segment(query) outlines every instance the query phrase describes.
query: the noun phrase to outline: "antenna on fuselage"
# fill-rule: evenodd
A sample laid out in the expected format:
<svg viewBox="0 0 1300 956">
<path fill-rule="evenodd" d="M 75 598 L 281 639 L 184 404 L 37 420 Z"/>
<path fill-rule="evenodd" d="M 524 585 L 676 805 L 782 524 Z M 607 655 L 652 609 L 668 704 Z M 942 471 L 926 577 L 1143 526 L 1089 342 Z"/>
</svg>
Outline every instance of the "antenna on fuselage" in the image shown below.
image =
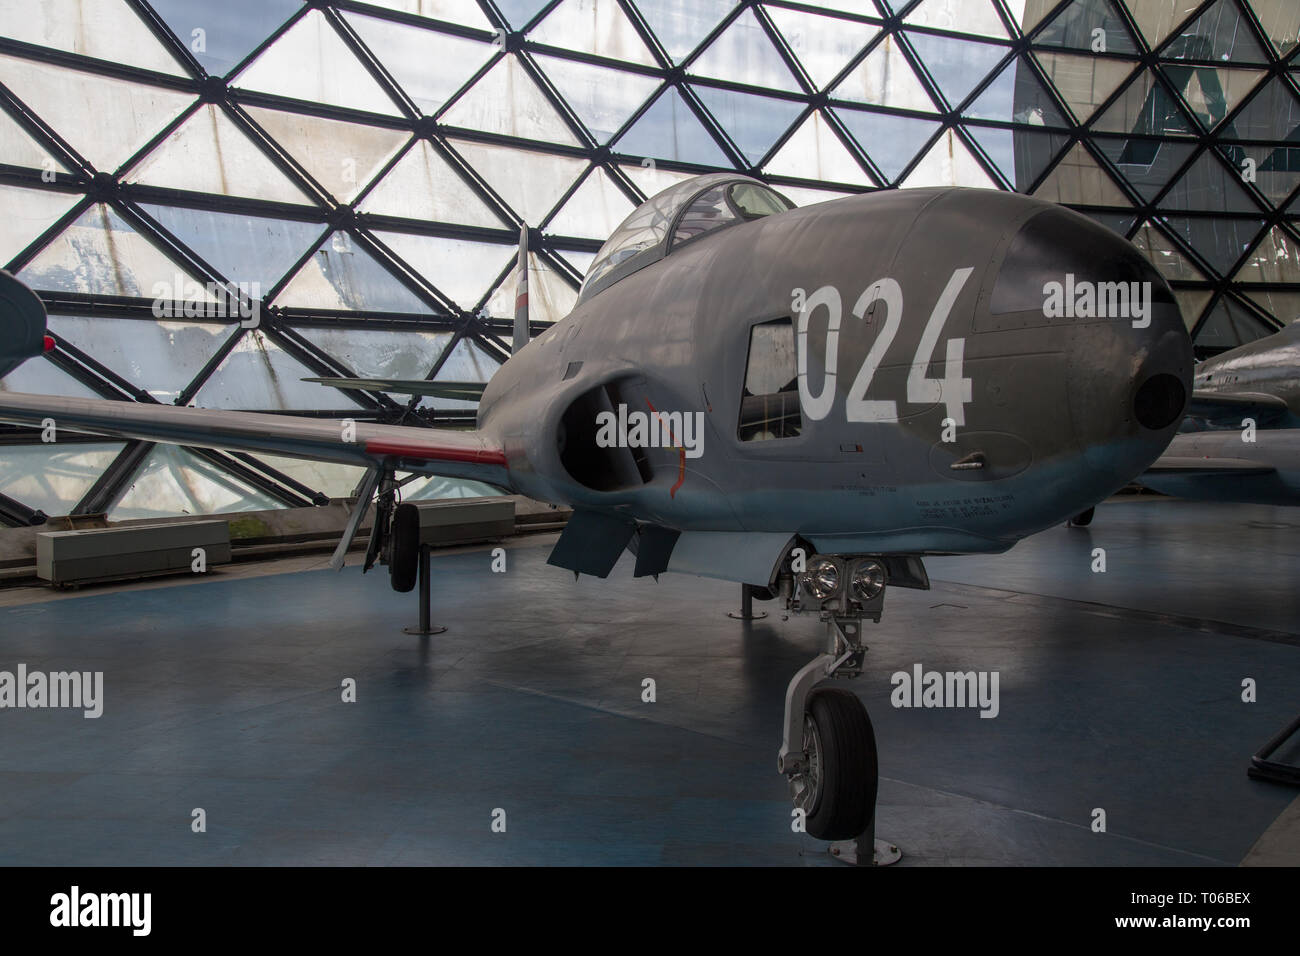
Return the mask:
<svg viewBox="0 0 1300 956">
<path fill-rule="evenodd" d="M 517 289 L 512 346 L 512 355 L 517 353 L 529 342 L 528 271 L 529 232 L 527 222 L 521 225 L 517 270 Z"/>
</svg>

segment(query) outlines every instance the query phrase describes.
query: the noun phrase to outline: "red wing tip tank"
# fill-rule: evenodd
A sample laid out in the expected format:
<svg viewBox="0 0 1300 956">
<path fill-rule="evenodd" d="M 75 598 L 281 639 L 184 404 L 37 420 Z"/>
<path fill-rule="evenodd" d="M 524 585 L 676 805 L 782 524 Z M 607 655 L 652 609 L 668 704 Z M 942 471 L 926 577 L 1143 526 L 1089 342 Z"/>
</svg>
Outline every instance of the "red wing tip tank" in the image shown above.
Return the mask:
<svg viewBox="0 0 1300 956">
<path fill-rule="evenodd" d="M 516 351 L 482 391 L 477 431 L 457 432 L 355 422 L 352 432 L 316 419 L 0 393 L 0 420 L 34 425 L 47 416 L 94 433 L 356 463 L 368 467 L 363 502 L 378 490 L 379 513 L 367 565 L 381 555 L 398 581 L 411 582 L 414 552 L 394 548 L 389 536 L 396 469 L 472 478 L 575 509 L 549 560 L 568 570 L 605 577 L 629 548 L 638 578 L 675 570 L 741 582 L 747 593 L 825 621 L 827 646 L 788 686 L 779 761 L 806 832 L 837 843 L 837 859 L 866 863 L 896 860 L 897 850 L 874 839 L 876 754 L 870 719 L 854 693 L 815 685 L 863 673 L 864 622 L 879 620 L 888 587 L 928 588 L 924 555 L 1004 551 L 1020 539 L 1085 511 L 1147 469 L 1173 437 L 1188 408 L 1192 368 L 1191 344 L 1168 284 L 1130 243 L 1079 213 L 1016 194 L 988 190 L 932 189 L 882 191 L 798 209 L 759 181 L 725 172 L 684 181 L 639 206 L 599 251 L 571 314 L 525 345 L 526 322 L 516 322 Z M 473 384 L 337 379 L 326 384 L 434 394 L 476 395 Z M 365 508 L 358 508 L 335 557 L 339 565 Z"/>
</svg>

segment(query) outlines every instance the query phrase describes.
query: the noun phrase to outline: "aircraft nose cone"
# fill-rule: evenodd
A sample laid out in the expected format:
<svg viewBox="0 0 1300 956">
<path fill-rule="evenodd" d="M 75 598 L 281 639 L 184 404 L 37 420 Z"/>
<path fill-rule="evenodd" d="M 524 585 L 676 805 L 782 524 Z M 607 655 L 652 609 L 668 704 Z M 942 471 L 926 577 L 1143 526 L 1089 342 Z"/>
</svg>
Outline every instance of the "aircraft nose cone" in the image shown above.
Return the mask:
<svg viewBox="0 0 1300 956">
<path fill-rule="evenodd" d="M 990 305 L 992 316 L 1020 317 L 1021 328 L 1051 329 L 1046 339 L 1066 352 L 1068 411 L 1076 445 L 1100 484 L 1117 488 L 1146 469 L 1165 448 L 1182 419 L 1191 393 L 1192 349 L 1173 294 L 1164 278 L 1129 241 L 1084 216 L 1061 207 L 1051 207 L 1029 219 L 1013 239 L 998 273 Z"/>
</svg>

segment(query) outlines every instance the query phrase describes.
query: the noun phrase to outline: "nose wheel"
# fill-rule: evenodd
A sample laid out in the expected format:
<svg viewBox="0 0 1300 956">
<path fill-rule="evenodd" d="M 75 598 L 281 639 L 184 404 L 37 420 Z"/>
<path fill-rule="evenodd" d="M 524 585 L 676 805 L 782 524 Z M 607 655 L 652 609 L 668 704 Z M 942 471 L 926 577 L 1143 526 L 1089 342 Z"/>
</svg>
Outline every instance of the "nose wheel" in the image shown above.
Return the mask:
<svg viewBox="0 0 1300 956">
<path fill-rule="evenodd" d="M 804 811 L 806 832 L 820 840 L 850 839 L 863 832 L 870 824 L 876 802 L 878 774 L 877 754 L 872 726 L 867 711 L 856 695 L 845 689 L 819 688 L 810 693 L 803 720 L 802 747 L 806 760 L 802 770 L 790 776 L 791 795 L 795 806 Z"/>
<path fill-rule="evenodd" d="M 829 677 L 852 678 L 860 675 L 867 647 L 861 642 L 861 619 L 829 616 L 828 651 L 814 659 L 794 676 L 786 692 L 785 739 L 778 758 L 778 769 L 787 776 L 794 807 L 803 812 L 804 831 L 818 839 L 834 841 L 828 851 L 836 860 L 857 865 L 888 865 L 902 857 L 896 846 L 874 839 L 874 821 L 878 790 L 878 758 L 873 728 L 866 709 L 857 695 L 846 689 L 814 686 Z"/>
</svg>

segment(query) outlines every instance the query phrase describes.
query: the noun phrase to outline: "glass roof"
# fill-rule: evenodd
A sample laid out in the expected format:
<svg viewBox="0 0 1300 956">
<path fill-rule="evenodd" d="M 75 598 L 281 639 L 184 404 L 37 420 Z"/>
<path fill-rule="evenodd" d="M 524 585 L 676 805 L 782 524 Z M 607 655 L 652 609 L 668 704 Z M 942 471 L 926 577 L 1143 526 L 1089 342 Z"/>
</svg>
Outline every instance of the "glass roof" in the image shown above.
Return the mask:
<svg viewBox="0 0 1300 956">
<path fill-rule="evenodd" d="M 1202 356 L 1266 333 L 1300 316 L 1300 4 L 1290 0 L 597 0 L 0 0 L 0 266 L 25 277 L 45 300 L 63 349 L 20 368 L 1 388 L 431 424 L 470 423 L 473 407 L 302 385 L 305 375 L 378 375 L 399 366 L 407 377 L 487 376 L 508 357 L 520 227 L 527 225 L 534 331 L 562 317 L 576 302 L 585 275 L 671 242 L 643 203 L 680 182 L 714 173 L 758 179 L 803 205 L 879 189 L 955 184 L 1019 191 L 1071 206 L 1133 239 L 1170 280 Z M 145 455 L 131 442 L 67 457 L 80 468 L 117 477 L 52 497 L 10 470 L 0 475 L 0 495 L 79 511 L 130 509 L 133 482 L 195 485 L 186 508 L 302 503 L 308 493 L 343 485 L 343 473 L 294 472 L 258 457 Z M 236 283 L 262 316 L 258 329 L 203 313 L 210 283 Z M 700 227 L 730 220 L 731 208 L 702 204 Z"/>
</svg>

